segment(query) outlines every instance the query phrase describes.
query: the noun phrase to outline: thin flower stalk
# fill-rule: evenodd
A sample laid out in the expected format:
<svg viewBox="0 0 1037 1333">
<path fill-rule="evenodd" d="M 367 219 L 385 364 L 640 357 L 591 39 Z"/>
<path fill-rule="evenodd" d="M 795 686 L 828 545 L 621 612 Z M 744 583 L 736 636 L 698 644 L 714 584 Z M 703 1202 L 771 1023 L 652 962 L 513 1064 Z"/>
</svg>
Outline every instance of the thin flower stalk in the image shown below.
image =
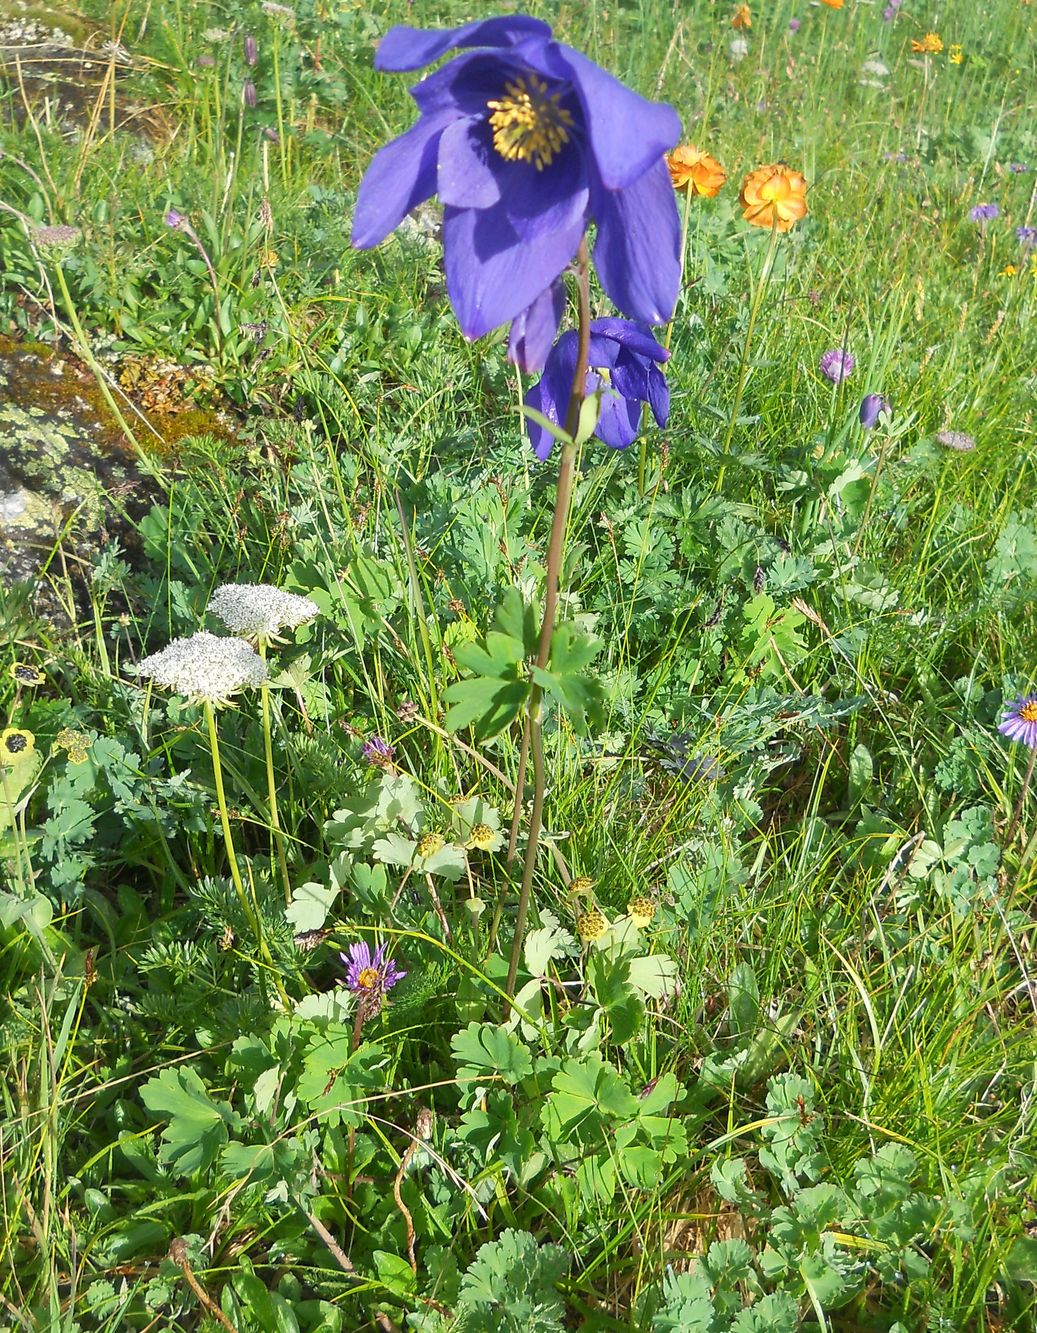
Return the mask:
<svg viewBox="0 0 1037 1333">
<path fill-rule="evenodd" d="M 229 820 L 214 707 L 211 700 L 205 699 L 202 704 L 208 730 L 217 799 L 226 852 L 230 868 L 232 881 L 243 913 L 252 928 L 261 957 L 271 971 L 278 992 L 285 1006 L 290 1006 L 290 1000 L 281 981 L 263 934 L 258 905 L 253 897 L 252 903 L 246 893 L 236 855 Z"/>
<path fill-rule="evenodd" d="M 721 458 L 714 489 L 719 492 L 722 488 L 729 451 L 737 421 L 747 377 L 752 340 L 762 301 L 768 285 L 776 253 L 779 229 L 776 217 L 772 224 L 768 245 L 759 277 L 753 289 L 746 332 L 734 395 L 728 422 L 721 448 Z"/>
<path fill-rule="evenodd" d="M 562 446 L 546 569 L 544 611 L 536 663 L 542 670 L 548 666 L 555 623 L 566 532 L 573 493 L 577 448 L 575 444 L 587 375 L 590 345 L 590 306 L 588 253 L 585 239 L 580 242 L 576 267 L 578 302 L 578 352 L 566 423 L 569 439 Z M 542 735 L 542 689 L 534 682 L 528 700 L 516 782 L 515 804 L 509 840 L 508 862 L 514 858 L 518 823 L 524 801 L 526 770 L 530 753 L 533 761 L 533 797 L 513 941 L 505 990 L 508 997 L 513 996 L 521 954 L 543 817 L 546 782 Z M 510 1007 L 505 1001 L 505 1018 Z"/>
<path fill-rule="evenodd" d="M 268 804 L 272 836 L 285 895 L 286 906 L 291 903 L 292 887 L 287 864 L 284 835 L 279 820 L 276 776 L 274 767 L 272 742 L 270 690 L 268 682 L 264 681 L 260 687 L 261 713 L 268 794 Z M 259 655 L 265 659 L 266 645 L 260 644 Z"/>
</svg>

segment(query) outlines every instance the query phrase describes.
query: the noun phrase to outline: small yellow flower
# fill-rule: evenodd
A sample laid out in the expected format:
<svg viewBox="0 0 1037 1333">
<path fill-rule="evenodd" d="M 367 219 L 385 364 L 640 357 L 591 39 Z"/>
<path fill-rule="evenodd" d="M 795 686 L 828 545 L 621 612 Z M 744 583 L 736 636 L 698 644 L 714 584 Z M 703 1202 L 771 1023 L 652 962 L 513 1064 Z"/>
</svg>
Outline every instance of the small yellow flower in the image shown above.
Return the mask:
<svg viewBox="0 0 1037 1333">
<path fill-rule="evenodd" d="M 572 880 L 569 886 L 570 892 L 575 896 L 582 896 L 589 893 L 595 886 L 595 881 L 591 878 L 587 876 L 578 876 Z"/>
<path fill-rule="evenodd" d="M 273 249 L 265 248 L 260 255 L 260 263 L 262 267 L 269 269 L 275 268 L 279 263 L 279 256 Z"/>
<path fill-rule="evenodd" d="M 651 924 L 657 910 L 655 902 L 647 897 L 638 897 L 629 901 L 627 909 L 628 914 L 635 926 L 642 929 Z"/>
<path fill-rule="evenodd" d="M 1013 277 L 1017 274 L 1018 270 L 1016 265 L 1009 263 L 1000 272 L 1001 276 Z"/>
<path fill-rule="evenodd" d="M 943 42 L 936 32 L 929 32 L 920 40 L 911 39 L 911 49 L 913 53 L 938 54 L 943 51 Z"/>
<path fill-rule="evenodd" d="M 500 841 L 500 835 L 487 824 L 483 823 L 472 826 L 466 845 L 467 848 L 473 848 L 484 851 L 490 851 L 496 849 Z"/>
<path fill-rule="evenodd" d="M 577 917 L 576 928 L 578 936 L 583 943 L 590 943 L 600 938 L 607 931 L 608 923 L 603 913 L 595 908 Z"/>
<path fill-rule="evenodd" d="M 963 49 L 960 44 L 953 44 L 949 47 L 948 58 L 950 62 L 956 65 L 962 64 L 964 60 Z"/>
<path fill-rule="evenodd" d="M 35 736 L 31 731 L 9 727 L 0 732 L 0 762 L 6 766 L 10 766 L 21 762 L 34 752 L 35 746 Z"/>
<path fill-rule="evenodd" d="M 416 848 L 418 856 L 424 859 L 430 858 L 442 850 L 445 845 L 445 840 L 438 832 L 432 832 L 422 836 L 418 842 Z"/>
<path fill-rule="evenodd" d="M 773 226 L 780 232 L 786 232 L 808 212 L 806 197 L 807 182 L 802 174 L 782 164 L 773 164 L 756 169 L 747 175 L 740 190 L 739 201 L 743 209 L 743 219 L 753 225 L 769 228 Z"/>
<path fill-rule="evenodd" d="M 690 193 L 708 197 L 715 197 L 726 182 L 727 173 L 720 163 L 710 155 L 690 145 L 681 145 L 667 156 L 667 164 L 674 188 L 678 190 L 688 189 Z"/>
<path fill-rule="evenodd" d="M 752 25 L 751 11 L 749 5 L 743 3 L 736 6 L 731 22 L 732 26 L 737 29 L 749 29 Z"/>
<path fill-rule="evenodd" d="M 76 764 L 86 762 L 87 754 L 91 739 L 84 733 L 73 730 L 69 728 L 63 728 L 55 738 L 54 745 L 55 749 L 62 749 L 67 751 L 68 762 Z"/>
<path fill-rule="evenodd" d="M 9 667 L 8 674 L 16 681 L 19 686 L 36 686 L 44 683 L 46 679 L 45 675 L 35 667 L 27 664 L 16 662 Z"/>
</svg>

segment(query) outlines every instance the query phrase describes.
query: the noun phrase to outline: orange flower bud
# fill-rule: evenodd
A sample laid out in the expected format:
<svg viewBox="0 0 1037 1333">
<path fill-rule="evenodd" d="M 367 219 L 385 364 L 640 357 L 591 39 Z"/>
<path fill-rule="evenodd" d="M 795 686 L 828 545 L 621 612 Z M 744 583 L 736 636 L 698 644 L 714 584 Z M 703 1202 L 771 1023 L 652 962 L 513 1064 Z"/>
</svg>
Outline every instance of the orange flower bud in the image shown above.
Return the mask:
<svg viewBox="0 0 1037 1333">
<path fill-rule="evenodd" d="M 666 159 L 674 187 L 678 190 L 689 188 L 691 193 L 713 198 L 723 186 L 727 178 L 727 172 L 716 159 L 690 145 L 683 145 L 676 148 Z"/>
<path fill-rule="evenodd" d="M 751 28 L 752 24 L 751 13 L 749 5 L 744 3 L 736 6 L 734 14 L 732 18 L 732 26 L 738 29 L 746 29 Z"/>
<path fill-rule="evenodd" d="M 769 228 L 773 226 L 780 232 L 786 232 L 808 212 L 806 198 L 807 183 L 802 174 L 781 164 L 775 164 L 759 168 L 749 173 L 742 184 L 739 197 L 744 219 L 753 225 Z"/>
</svg>

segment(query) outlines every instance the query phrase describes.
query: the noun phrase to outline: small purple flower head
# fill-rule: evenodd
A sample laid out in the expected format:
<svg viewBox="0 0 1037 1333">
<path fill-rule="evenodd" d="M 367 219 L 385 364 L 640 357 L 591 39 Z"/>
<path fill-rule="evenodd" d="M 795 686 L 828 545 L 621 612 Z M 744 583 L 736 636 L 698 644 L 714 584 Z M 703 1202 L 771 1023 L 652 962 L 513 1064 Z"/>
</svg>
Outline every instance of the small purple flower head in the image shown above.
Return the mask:
<svg viewBox="0 0 1037 1333">
<path fill-rule="evenodd" d="M 890 4 L 884 8 L 882 16 L 885 22 L 892 22 L 897 17 L 897 9 L 894 5 Z"/>
<path fill-rule="evenodd" d="M 391 768 L 394 754 L 394 747 L 382 738 L 376 735 L 369 738 L 364 744 L 361 751 L 363 756 L 372 766 L 384 769 Z"/>
<path fill-rule="evenodd" d="M 541 370 L 558 331 L 564 277 L 592 220 L 596 226 L 593 261 L 601 287 L 624 315 L 648 323 L 663 323 L 671 317 L 680 287 L 680 219 L 664 155 L 680 138 L 680 121 L 673 107 L 645 100 L 579 52 L 556 40 L 548 24 L 523 14 L 473 20 L 447 31 L 392 26 L 378 45 L 374 64 L 379 71 L 413 71 L 456 51 L 456 55 L 410 89 L 420 114 L 412 127 L 379 150 L 361 181 L 354 212 L 352 242 L 360 250 L 378 245 L 418 205 L 436 194 L 444 208 L 442 233 L 447 294 L 464 335 L 472 340 L 515 320 L 509 355 L 526 371 Z"/>
<path fill-rule="evenodd" d="M 982 203 L 974 206 L 969 212 L 969 217 L 972 221 L 981 222 L 989 221 L 997 218 L 1001 212 L 999 206 L 995 203 Z"/>
<path fill-rule="evenodd" d="M 243 45 L 245 62 L 249 68 L 256 66 L 258 56 L 258 48 L 256 39 L 253 35 L 249 34 L 244 37 Z"/>
<path fill-rule="evenodd" d="M 1017 174 L 1025 173 L 1028 169 L 1027 163 L 1017 162 L 1009 163 L 1007 168 L 1009 172 Z"/>
<path fill-rule="evenodd" d="M 1016 228 L 1016 234 L 1017 238 L 1024 248 L 1029 248 L 1037 245 L 1037 226 L 1022 225 Z"/>
<path fill-rule="evenodd" d="M 855 366 L 855 358 L 845 349 L 829 349 L 821 356 L 819 366 L 822 374 L 833 384 L 840 384 L 851 374 Z"/>
<path fill-rule="evenodd" d="M 665 426 L 669 412 L 669 389 L 660 365 L 669 358 L 669 352 L 661 346 L 644 326 L 615 317 L 591 321 L 586 395 L 601 392 L 600 413 L 593 435 L 613 449 L 625 449 L 637 436 L 642 417 L 642 404 L 649 403 L 659 426 Z M 526 394 L 524 402 L 555 423 L 564 425 L 576 366 L 577 336 L 573 330 L 562 334 L 549 353 L 541 378 Z M 553 436 L 531 418 L 526 425 L 536 456 L 547 460 L 553 446 Z"/>
<path fill-rule="evenodd" d="M 243 99 L 245 106 L 251 109 L 256 107 L 257 102 L 257 91 L 254 83 L 250 80 L 246 80 L 243 86 Z"/>
<path fill-rule="evenodd" d="M 373 954 L 368 943 L 364 941 L 350 945 L 348 954 L 341 952 L 340 956 L 346 968 L 345 984 L 350 991 L 359 996 L 377 999 L 397 984 L 407 973 L 398 969 L 393 960 L 384 958 L 385 945 L 379 945 Z"/>
<path fill-rule="evenodd" d="M 214 57 L 208 54 L 201 54 L 196 59 L 195 63 L 197 67 L 206 68 L 214 67 L 216 63 Z"/>
<path fill-rule="evenodd" d="M 1021 742 L 1031 749 L 1037 749 L 1037 694 L 1031 693 L 1017 699 L 1006 711 L 998 728 L 999 732 L 1012 740 Z"/>
<path fill-rule="evenodd" d="M 794 34 L 800 29 L 801 21 L 797 18 L 793 18 L 789 20 L 788 27 L 788 31 Z"/>
<path fill-rule="evenodd" d="M 276 129 L 268 126 L 269 127 L 264 127 L 262 133 L 264 138 L 276 145 L 280 143 L 280 135 Z"/>
<path fill-rule="evenodd" d="M 891 413 L 891 407 L 888 401 L 880 394 L 873 393 L 865 396 L 862 400 L 859 411 L 859 419 L 861 426 L 865 429 L 871 429 L 875 427 L 882 413 Z"/>
<path fill-rule="evenodd" d="M 165 225 L 174 230 L 180 230 L 185 229 L 188 225 L 186 217 L 174 209 L 168 209 L 164 217 Z"/>
</svg>

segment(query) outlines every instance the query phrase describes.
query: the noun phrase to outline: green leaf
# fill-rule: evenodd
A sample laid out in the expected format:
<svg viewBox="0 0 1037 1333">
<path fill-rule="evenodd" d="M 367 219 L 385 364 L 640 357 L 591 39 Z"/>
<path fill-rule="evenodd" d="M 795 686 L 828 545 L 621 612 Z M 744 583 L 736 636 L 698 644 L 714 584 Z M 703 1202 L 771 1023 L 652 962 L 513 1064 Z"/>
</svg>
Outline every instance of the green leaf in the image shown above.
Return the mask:
<svg viewBox="0 0 1037 1333">
<path fill-rule="evenodd" d="M 565 1061 L 552 1080 L 552 1091 L 542 1113 L 542 1119 L 549 1134 L 560 1140 L 578 1132 L 586 1142 L 603 1132 L 608 1122 L 630 1119 L 638 1113 L 637 1100 L 619 1073 L 593 1052 L 582 1060 L 570 1059 Z"/>
<path fill-rule="evenodd" d="M 534 666 L 532 673 L 534 681 L 556 701 L 578 734 L 587 735 L 592 727 L 601 725 L 604 714 L 604 691 L 599 681 L 582 673 L 583 669 L 597 656 L 602 644 L 568 622 L 557 626 L 553 634 L 550 661 L 547 669 Z"/>
<path fill-rule="evenodd" d="M 519 1037 L 495 1024 L 472 1022 L 466 1028 L 454 1034 L 450 1042 L 453 1054 L 460 1067 L 458 1073 L 460 1080 L 467 1084 L 477 1082 L 481 1078 L 501 1079 L 512 1086 L 532 1074 L 533 1065 L 529 1051 Z"/>
<path fill-rule="evenodd" d="M 151 1113 L 170 1122 L 162 1134 L 163 1144 L 159 1157 L 178 1174 L 190 1175 L 211 1165 L 228 1139 L 228 1128 L 239 1125 L 238 1118 L 227 1102 L 213 1102 L 197 1073 L 187 1065 L 163 1070 L 141 1088 L 141 1100 Z"/>
<path fill-rule="evenodd" d="M 296 934 L 322 929 L 340 888 L 335 884 L 324 885 L 316 882 L 307 882 L 300 885 L 294 890 L 291 903 L 285 910 L 285 918 Z"/>
</svg>

